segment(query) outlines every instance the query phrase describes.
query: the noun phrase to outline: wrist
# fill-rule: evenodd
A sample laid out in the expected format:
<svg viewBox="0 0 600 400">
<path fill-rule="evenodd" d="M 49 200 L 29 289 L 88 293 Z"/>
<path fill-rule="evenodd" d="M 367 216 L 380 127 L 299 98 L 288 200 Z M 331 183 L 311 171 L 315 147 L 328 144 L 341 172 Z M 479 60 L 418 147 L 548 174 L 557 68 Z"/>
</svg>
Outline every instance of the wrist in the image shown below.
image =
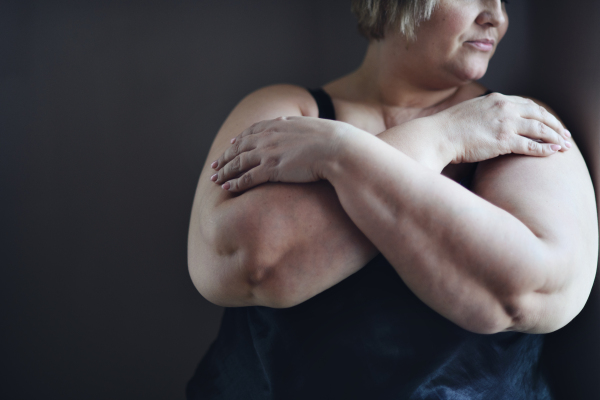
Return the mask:
<svg viewBox="0 0 600 400">
<path fill-rule="evenodd" d="M 364 147 L 364 140 L 371 140 L 375 139 L 372 135 L 350 124 L 341 122 L 332 133 L 330 139 L 331 143 L 329 156 L 322 160 L 320 169 L 321 173 L 321 178 L 328 181 L 333 184 L 333 179 L 343 173 L 343 164 L 356 159 L 356 151 L 360 151 L 361 143 Z"/>
<path fill-rule="evenodd" d="M 429 138 L 430 146 L 429 158 L 431 167 L 437 172 L 441 172 L 446 166 L 454 161 L 456 157 L 456 148 L 449 130 L 450 122 L 442 115 L 437 114 L 429 117 L 423 118 L 420 119 L 420 123 L 424 125 L 424 130 Z"/>
<path fill-rule="evenodd" d="M 454 158 L 454 148 L 447 136 L 447 130 L 443 120 L 435 116 L 431 116 L 412 120 L 383 132 L 376 137 L 396 148 L 420 164 L 433 171 L 440 173 Z"/>
</svg>

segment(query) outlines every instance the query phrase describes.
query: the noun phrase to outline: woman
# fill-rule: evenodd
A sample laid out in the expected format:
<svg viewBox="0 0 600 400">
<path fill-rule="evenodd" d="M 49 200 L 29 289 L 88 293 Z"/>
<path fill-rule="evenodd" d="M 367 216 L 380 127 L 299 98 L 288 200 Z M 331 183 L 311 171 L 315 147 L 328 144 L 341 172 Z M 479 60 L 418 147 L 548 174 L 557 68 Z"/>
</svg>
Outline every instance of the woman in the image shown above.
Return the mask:
<svg viewBox="0 0 600 400">
<path fill-rule="evenodd" d="M 216 137 L 201 176 L 192 213 L 189 243 L 189 271 L 197 288 L 208 300 L 226 307 L 221 330 L 188 387 L 188 398 L 232 398 L 515 399 L 552 398 L 538 364 L 544 333 L 559 329 L 573 319 L 585 304 L 594 278 L 598 249 L 596 208 L 591 180 L 576 144 L 553 114 L 532 100 L 492 93 L 477 83 L 509 24 L 504 3 L 497 0 L 356 1 L 352 3 L 361 31 L 371 40 L 361 68 L 311 93 L 300 87 L 283 85 L 264 88 L 248 96 L 233 110 Z"/>
</svg>

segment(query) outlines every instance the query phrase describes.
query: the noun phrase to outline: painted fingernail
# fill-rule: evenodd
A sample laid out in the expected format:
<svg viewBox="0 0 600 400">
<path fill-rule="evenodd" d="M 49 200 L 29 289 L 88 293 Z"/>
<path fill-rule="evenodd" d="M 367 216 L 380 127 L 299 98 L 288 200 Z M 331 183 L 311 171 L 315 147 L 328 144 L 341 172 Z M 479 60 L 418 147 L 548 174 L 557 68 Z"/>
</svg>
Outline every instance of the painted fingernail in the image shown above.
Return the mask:
<svg viewBox="0 0 600 400">
<path fill-rule="evenodd" d="M 566 132 L 567 137 L 572 137 L 572 136 L 569 130 L 565 129 L 565 134 Z"/>
<path fill-rule="evenodd" d="M 567 148 L 571 148 L 572 145 L 571 144 L 569 141 L 565 141 L 565 145 Z"/>
<path fill-rule="evenodd" d="M 210 179 L 211 181 L 215 182 L 217 180 L 218 174 L 215 174 L 211 176 Z"/>
<path fill-rule="evenodd" d="M 555 151 L 557 151 L 561 149 L 561 146 L 559 145 L 553 144 L 552 146 L 551 144 L 551 149 Z"/>
<path fill-rule="evenodd" d="M 230 184 L 231 183 L 227 182 L 225 183 L 221 186 L 224 190 L 228 190 L 230 188 Z"/>
<path fill-rule="evenodd" d="M 214 168 L 212 169 L 216 168 L 217 164 L 218 166 L 218 161 L 214 161 L 211 165 L 211 168 Z"/>
<path fill-rule="evenodd" d="M 232 138 L 230 142 L 232 144 L 235 142 L 236 138 Z"/>
</svg>

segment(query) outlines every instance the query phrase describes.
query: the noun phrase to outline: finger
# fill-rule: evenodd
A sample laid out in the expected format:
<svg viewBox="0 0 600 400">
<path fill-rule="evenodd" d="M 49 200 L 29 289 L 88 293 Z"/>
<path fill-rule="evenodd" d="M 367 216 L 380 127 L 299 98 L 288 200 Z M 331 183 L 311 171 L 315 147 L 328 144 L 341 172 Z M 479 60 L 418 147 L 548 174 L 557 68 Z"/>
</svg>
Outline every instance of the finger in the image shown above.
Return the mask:
<svg viewBox="0 0 600 400">
<path fill-rule="evenodd" d="M 259 165 L 261 160 L 261 159 L 257 151 L 250 151 L 248 152 L 243 152 L 235 157 L 222 168 L 218 171 L 215 183 L 220 184 L 232 179 L 249 170 Z"/>
<path fill-rule="evenodd" d="M 519 135 L 527 137 L 531 139 L 537 139 L 543 142 L 552 144 L 552 143 L 560 145 L 563 152 L 569 150 L 563 137 L 553 129 L 538 120 L 530 119 L 523 119 L 525 118 L 519 120 L 518 133 Z"/>
<path fill-rule="evenodd" d="M 545 124 L 553 129 L 558 133 L 566 140 L 567 140 L 569 136 L 566 129 L 564 128 L 562 124 L 553 114 L 548 111 L 542 106 L 527 98 L 528 104 L 521 109 L 520 114 L 523 118 L 535 119 Z"/>
<path fill-rule="evenodd" d="M 285 117 L 279 117 L 273 120 L 266 120 L 260 121 L 252 125 L 235 138 L 231 139 L 233 144 L 237 139 L 249 136 L 250 135 L 264 131 L 273 121 L 279 121 L 285 119 Z"/>
<path fill-rule="evenodd" d="M 264 183 L 269 181 L 269 177 L 264 168 L 259 165 L 256 167 L 249 170 L 239 177 L 228 181 L 223 184 L 222 188 L 231 192 L 241 192 L 249 189 L 260 184 Z"/>
<path fill-rule="evenodd" d="M 231 144 L 225 151 L 217 160 L 214 169 L 219 171 L 239 154 L 253 150 L 255 147 L 255 142 L 253 137 L 239 138 L 235 143 Z"/>
<path fill-rule="evenodd" d="M 260 126 L 264 121 L 260 121 L 258 122 L 253 124 L 249 127 L 247 128 L 238 135 L 234 137 L 230 140 L 230 144 L 233 144 L 237 142 L 240 138 L 245 137 L 249 135 L 251 135 L 258 131 L 260 131 Z"/>
<path fill-rule="evenodd" d="M 556 153 L 560 149 L 560 145 L 547 143 L 543 143 L 537 142 L 521 136 L 515 135 L 512 140 L 511 145 L 511 149 L 512 153 L 533 156 L 544 157 L 549 156 Z"/>
</svg>

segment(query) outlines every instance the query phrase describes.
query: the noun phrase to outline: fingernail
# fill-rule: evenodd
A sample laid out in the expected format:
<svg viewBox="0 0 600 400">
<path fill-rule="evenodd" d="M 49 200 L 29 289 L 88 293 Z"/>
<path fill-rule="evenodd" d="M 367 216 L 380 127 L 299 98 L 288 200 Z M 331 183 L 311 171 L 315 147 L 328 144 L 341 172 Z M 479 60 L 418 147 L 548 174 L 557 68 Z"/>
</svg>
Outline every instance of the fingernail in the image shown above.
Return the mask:
<svg viewBox="0 0 600 400">
<path fill-rule="evenodd" d="M 218 161 L 214 161 L 211 165 L 211 168 L 215 169 L 218 163 Z"/>
<path fill-rule="evenodd" d="M 236 138 L 232 138 L 230 142 L 232 144 L 235 142 Z"/>
<path fill-rule="evenodd" d="M 569 141 L 565 141 L 565 145 L 567 148 L 571 148 L 572 145 L 571 144 Z"/>
<path fill-rule="evenodd" d="M 230 188 L 230 184 L 231 183 L 227 182 L 223 184 L 222 187 L 224 190 L 228 190 Z"/>
<path fill-rule="evenodd" d="M 210 179 L 210 180 L 214 182 L 215 180 L 216 182 L 218 174 L 215 174 L 211 176 Z"/>
<path fill-rule="evenodd" d="M 559 145 L 553 144 L 552 146 L 551 144 L 551 149 L 555 151 L 557 151 L 561 149 L 561 146 Z"/>
<path fill-rule="evenodd" d="M 566 132 L 567 137 L 572 137 L 572 136 L 569 130 L 565 129 L 565 134 Z"/>
</svg>

